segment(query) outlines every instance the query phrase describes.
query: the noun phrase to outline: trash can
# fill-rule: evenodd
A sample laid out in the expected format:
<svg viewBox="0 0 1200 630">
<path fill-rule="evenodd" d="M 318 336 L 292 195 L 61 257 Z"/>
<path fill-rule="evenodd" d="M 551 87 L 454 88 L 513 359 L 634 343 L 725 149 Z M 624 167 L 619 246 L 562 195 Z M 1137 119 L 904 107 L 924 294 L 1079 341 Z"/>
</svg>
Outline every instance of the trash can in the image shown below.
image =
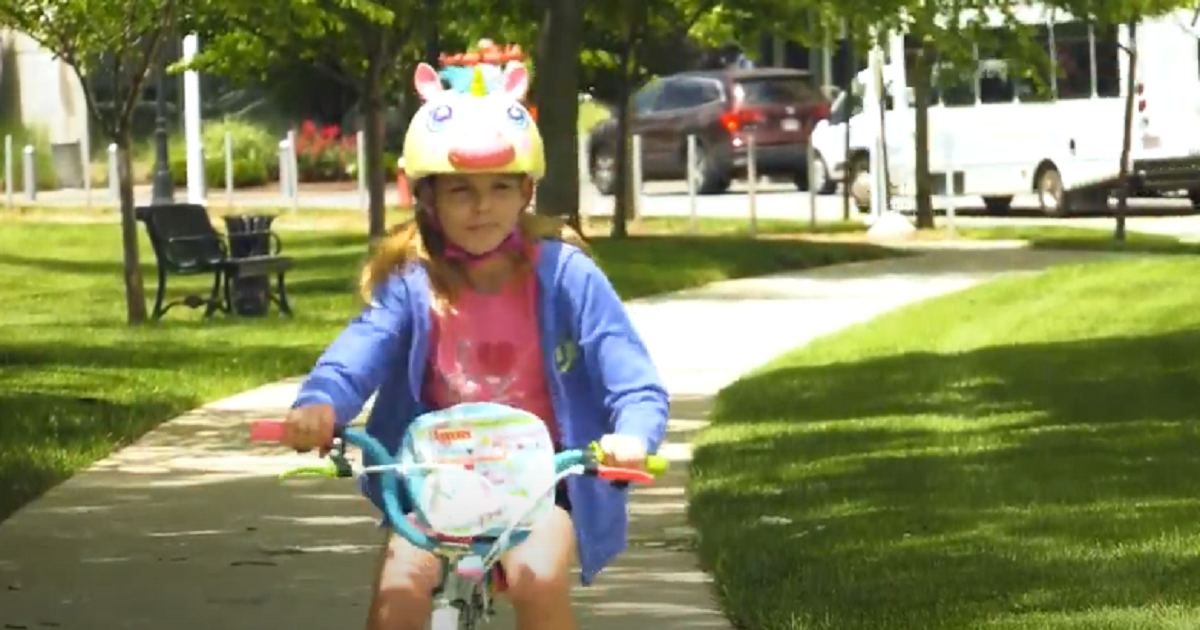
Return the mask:
<svg viewBox="0 0 1200 630">
<path fill-rule="evenodd" d="M 229 256 L 233 259 L 270 255 L 271 243 L 270 230 L 274 215 L 229 215 L 224 217 L 229 245 Z M 233 278 L 230 289 L 230 307 L 237 316 L 266 316 L 270 306 L 269 291 L 270 278 L 265 276 L 243 278 Z"/>
</svg>

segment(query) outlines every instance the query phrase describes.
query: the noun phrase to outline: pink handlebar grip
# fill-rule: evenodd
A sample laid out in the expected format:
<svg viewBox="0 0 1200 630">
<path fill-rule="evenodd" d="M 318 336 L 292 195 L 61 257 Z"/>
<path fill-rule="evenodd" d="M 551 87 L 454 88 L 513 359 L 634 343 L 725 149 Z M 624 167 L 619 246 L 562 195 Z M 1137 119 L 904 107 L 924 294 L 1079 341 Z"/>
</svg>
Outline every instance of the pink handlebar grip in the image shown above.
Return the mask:
<svg viewBox="0 0 1200 630">
<path fill-rule="evenodd" d="M 279 443 L 283 441 L 285 434 L 285 422 L 277 420 L 256 420 L 251 423 L 250 438 L 252 442 L 262 442 Z"/>
</svg>

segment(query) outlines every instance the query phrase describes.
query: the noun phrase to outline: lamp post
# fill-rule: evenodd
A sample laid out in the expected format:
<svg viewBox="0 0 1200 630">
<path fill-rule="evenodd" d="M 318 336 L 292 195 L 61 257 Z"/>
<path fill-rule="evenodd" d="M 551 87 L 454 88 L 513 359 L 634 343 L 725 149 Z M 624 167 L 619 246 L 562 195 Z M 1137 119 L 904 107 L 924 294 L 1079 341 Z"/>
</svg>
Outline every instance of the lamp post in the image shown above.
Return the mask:
<svg viewBox="0 0 1200 630">
<path fill-rule="evenodd" d="M 165 88 L 167 83 L 166 78 L 166 64 L 165 47 L 160 47 L 158 58 L 156 62 L 156 88 L 155 161 L 152 184 L 152 205 L 170 204 L 174 202 L 174 189 L 169 162 L 168 133 L 167 129 Z"/>
</svg>

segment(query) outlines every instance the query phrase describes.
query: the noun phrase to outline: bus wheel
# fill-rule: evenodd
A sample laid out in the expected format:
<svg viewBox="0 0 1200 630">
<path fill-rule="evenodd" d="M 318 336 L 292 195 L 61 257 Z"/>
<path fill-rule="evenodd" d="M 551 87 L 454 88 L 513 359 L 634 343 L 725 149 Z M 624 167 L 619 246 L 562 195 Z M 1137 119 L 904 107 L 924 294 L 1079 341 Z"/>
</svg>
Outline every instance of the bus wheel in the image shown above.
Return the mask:
<svg viewBox="0 0 1200 630">
<path fill-rule="evenodd" d="M 1063 215 L 1067 212 L 1066 198 L 1061 175 L 1054 166 L 1045 166 L 1039 173 L 1036 182 L 1035 191 L 1038 197 L 1039 208 L 1045 215 L 1058 217 Z"/>
<path fill-rule="evenodd" d="M 845 173 L 845 185 L 849 188 L 851 196 L 860 212 L 866 212 L 870 211 L 871 181 L 868 156 L 860 154 L 851 158 Z"/>
</svg>

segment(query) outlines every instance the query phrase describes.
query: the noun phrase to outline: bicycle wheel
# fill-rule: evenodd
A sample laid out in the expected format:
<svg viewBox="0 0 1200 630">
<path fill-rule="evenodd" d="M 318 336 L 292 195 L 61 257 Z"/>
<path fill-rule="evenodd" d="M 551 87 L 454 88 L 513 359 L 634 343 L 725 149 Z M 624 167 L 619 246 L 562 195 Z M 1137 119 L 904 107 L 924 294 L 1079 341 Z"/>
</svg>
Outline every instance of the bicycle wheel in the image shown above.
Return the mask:
<svg viewBox="0 0 1200 630">
<path fill-rule="evenodd" d="M 466 620 L 461 617 L 459 608 L 451 603 L 446 603 L 441 607 L 434 610 L 431 616 L 431 621 L 430 630 L 462 630 L 464 626 L 460 625 Z M 474 624 L 471 622 L 467 621 L 467 623 Z"/>
</svg>

